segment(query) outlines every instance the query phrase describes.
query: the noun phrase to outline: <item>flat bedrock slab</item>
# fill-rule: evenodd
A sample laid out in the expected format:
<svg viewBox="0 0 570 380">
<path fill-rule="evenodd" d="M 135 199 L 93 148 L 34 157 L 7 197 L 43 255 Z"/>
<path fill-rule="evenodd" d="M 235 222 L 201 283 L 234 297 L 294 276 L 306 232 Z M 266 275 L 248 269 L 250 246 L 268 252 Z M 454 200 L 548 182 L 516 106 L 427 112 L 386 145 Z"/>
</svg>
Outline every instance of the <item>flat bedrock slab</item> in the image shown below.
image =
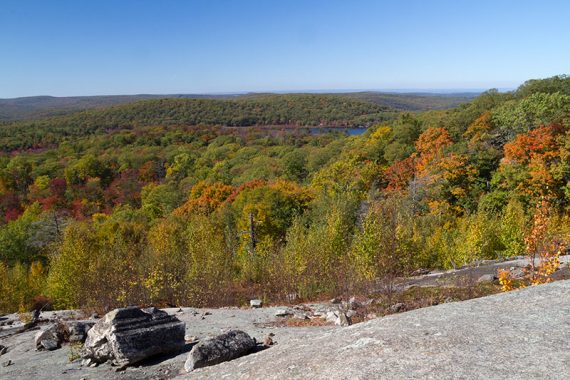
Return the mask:
<svg viewBox="0 0 570 380">
<path fill-rule="evenodd" d="M 191 373 L 191 379 L 380 379 L 502 379 L 506 377 L 520 379 L 567 379 L 570 372 L 570 281 L 560 281 L 549 284 L 462 302 L 455 302 L 393 315 L 344 328 L 311 334 L 303 334 L 285 344 L 278 344 L 270 349 L 211 367 L 197 369 Z"/>
</svg>

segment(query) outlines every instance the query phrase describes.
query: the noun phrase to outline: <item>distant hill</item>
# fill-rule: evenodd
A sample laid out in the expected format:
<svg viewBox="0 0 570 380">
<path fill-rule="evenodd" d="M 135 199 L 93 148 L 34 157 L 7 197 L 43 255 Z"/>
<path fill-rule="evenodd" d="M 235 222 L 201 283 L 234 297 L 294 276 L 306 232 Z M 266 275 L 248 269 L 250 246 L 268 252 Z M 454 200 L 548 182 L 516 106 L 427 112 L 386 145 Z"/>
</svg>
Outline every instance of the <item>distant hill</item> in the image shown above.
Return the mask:
<svg viewBox="0 0 570 380">
<path fill-rule="evenodd" d="M 191 94 L 154 95 L 148 94 L 128 95 L 92 96 L 64 97 L 40 96 L 5 99 L 0 99 L 0 121 L 13 121 L 63 115 L 74 112 L 97 108 L 102 108 L 145 100 L 169 98 L 176 99 L 184 98 L 189 99 L 219 99 L 262 98 L 268 96 L 286 96 L 273 94 L 259 94 L 254 93 L 250 94 L 207 95 Z M 347 92 L 333 95 L 347 97 L 373 103 L 383 107 L 388 107 L 398 111 L 421 111 L 437 109 L 446 109 L 453 108 L 474 98 L 477 94 L 473 93 L 451 94 L 401 94 L 377 92 Z"/>
<path fill-rule="evenodd" d="M 208 126 L 260 126 L 277 125 L 300 126 L 350 126 L 369 125 L 391 119 L 396 113 L 388 107 L 373 103 L 344 96 L 320 94 L 289 94 L 287 95 L 250 95 L 225 99 L 177 99 L 171 98 L 142 100 L 137 102 L 75 112 L 65 115 L 4 123 L 0 128 L 0 149 L 6 151 L 24 148 L 36 148 L 56 143 L 62 139 L 143 126 L 163 125 Z"/>
<path fill-rule="evenodd" d="M 52 116 L 57 116 L 95 108 L 102 108 L 144 100 L 166 98 L 224 98 L 235 97 L 230 95 L 226 96 L 204 95 L 160 95 L 140 94 L 138 95 L 121 95 L 99 96 L 56 97 L 50 96 L 40 96 L 0 99 L 0 121 L 11 121 L 29 119 L 34 119 Z"/>
<path fill-rule="evenodd" d="M 342 95 L 370 102 L 402 111 L 416 111 L 439 110 L 454 108 L 461 104 L 466 103 L 474 99 L 479 93 L 473 93 L 444 94 L 424 93 L 405 93 L 401 94 L 377 92 L 358 92 L 354 93 L 347 93 Z"/>
</svg>

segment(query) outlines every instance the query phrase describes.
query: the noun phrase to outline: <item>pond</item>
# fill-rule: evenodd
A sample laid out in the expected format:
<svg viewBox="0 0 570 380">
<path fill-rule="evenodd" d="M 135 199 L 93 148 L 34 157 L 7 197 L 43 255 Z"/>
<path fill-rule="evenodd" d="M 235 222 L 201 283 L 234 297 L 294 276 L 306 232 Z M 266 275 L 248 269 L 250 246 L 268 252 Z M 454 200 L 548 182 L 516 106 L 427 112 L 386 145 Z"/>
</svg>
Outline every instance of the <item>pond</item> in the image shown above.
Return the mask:
<svg viewBox="0 0 570 380">
<path fill-rule="evenodd" d="M 356 135 L 361 135 L 368 129 L 364 127 L 315 127 L 313 128 L 307 128 L 310 133 L 314 135 L 327 133 L 331 133 L 338 132 L 347 134 L 351 136 Z"/>
</svg>

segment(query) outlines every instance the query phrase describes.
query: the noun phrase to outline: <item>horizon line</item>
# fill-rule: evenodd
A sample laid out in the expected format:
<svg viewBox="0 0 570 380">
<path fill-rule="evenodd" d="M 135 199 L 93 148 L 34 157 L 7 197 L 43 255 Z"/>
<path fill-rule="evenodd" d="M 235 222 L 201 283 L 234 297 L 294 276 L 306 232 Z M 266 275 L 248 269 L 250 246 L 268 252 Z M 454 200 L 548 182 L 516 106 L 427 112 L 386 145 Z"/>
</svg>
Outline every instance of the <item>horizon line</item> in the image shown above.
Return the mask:
<svg viewBox="0 0 570 380">
<path fill-rule="evenodd" d="M 390 94 L 408 94 L 413 95 L 432 94 L 441 94 L 448 95 L 469 93 L 470 94 L 478 94 L 492 89 L 496 89 L 500 92 L 507 92 L 515 90 L 517 87 L 500 87 L 498 88 L 399 88 L 377 89 L 314 89 L 292 90 L 271 90 L 249 91 L 231 91 L 209 92 L 151 93 L 111 94 L 73 95 L 51 95 L 47 94 L 31 95 L 11 97 L 2 97 L 0 100 L 11 100 L 25 98 L 41 97 L 62 98 L 95 97 L 124 96 L 235 96 L 252 94 L 277 94 L 281 95 L 290 94 L 330 94 L 357 93 L 372 92 Z"/>
</svg>

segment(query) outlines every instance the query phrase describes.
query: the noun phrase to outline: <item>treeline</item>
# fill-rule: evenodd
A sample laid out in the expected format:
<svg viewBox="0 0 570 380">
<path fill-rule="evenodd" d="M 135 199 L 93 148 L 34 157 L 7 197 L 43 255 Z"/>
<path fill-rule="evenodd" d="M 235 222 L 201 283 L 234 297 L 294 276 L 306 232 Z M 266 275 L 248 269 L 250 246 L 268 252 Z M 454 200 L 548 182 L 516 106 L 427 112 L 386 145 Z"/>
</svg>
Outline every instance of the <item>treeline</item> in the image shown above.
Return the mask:
<svg viewBox="0 0 570 380">
<path fill-rule="evenodd" d="M 327 95 L 296 94 L 291 95 L 273 95 L 244 97 L 233 100 L 207 99 L 171 99 L 148 100 L 102 109 L 83 111 L 64 116 L 0 125 L 0 150 L 7 152 L 18 150 L 35 150 L 54 146 L 63 141 L 89 135 L 106 133 L 113 131 L 155 125 L 170 126 L 257 126 L 264 125 L 317 126 L 337 126 L 370 125 L 375 122 L 386 120 L 394 114 L 388 108 L 366 102 L 339 96 Z"/>
<path fill-rule="evenodd" d="M 242 94 L 205 95 L 195 94 L 151 95 L 147 94 L 137 95 L 84 96 L 72 97 L 61 97 L 41 96 L 5 99 L 0 99 L 0 123 L 5 122 L 62 115 L 90 109 L 107 107 L 144 100 L 172 98 L 185 99 L 239 99 L 246 100 L 252 98 L 260 98 L 275 95 L 256 93 Z M 397 94 L 378 92 L 353 92 L 351 93 L 337 93 L 333 95 L 363 100 L 376 104 L 384 108 L 389 108 L 399 111 L 422 111 L 436 109 L 447 109 L 455 107 L 472 99 L 476 95 L 468 94 L 411 94 L 407 93 Z"/>
<path fill-rule="evenodd" d="M 512 93 L 487 92 L 454 110 L 400 115 L 393 120 L 375 125 L 360 137 L 337 134 L 314 135 L 283 131 L 268 134 L 263 128 L 233 129 L 202 127 L 127 124 L 125 128 L 65 140 L 47 149 L 3 156 L 0 162 L 0 210 L 4 220 L 0 230 L 0 311 L 30 308 L 36 296 L 46 296 L 58 307 L 111 307 L 130 304 L 171 304 L 204 305 L 239 304 L 251 296 L 277 300 L 306 299 L 353 291 L 410 273 L 419 268 L 451 268 L 479 261 L 560 248 L 570 241 L 570 78 L 557 77 L 539 81 L 529 81 Z M 533 238 L 539 228 L 541 239 Z"/>
</svg>

